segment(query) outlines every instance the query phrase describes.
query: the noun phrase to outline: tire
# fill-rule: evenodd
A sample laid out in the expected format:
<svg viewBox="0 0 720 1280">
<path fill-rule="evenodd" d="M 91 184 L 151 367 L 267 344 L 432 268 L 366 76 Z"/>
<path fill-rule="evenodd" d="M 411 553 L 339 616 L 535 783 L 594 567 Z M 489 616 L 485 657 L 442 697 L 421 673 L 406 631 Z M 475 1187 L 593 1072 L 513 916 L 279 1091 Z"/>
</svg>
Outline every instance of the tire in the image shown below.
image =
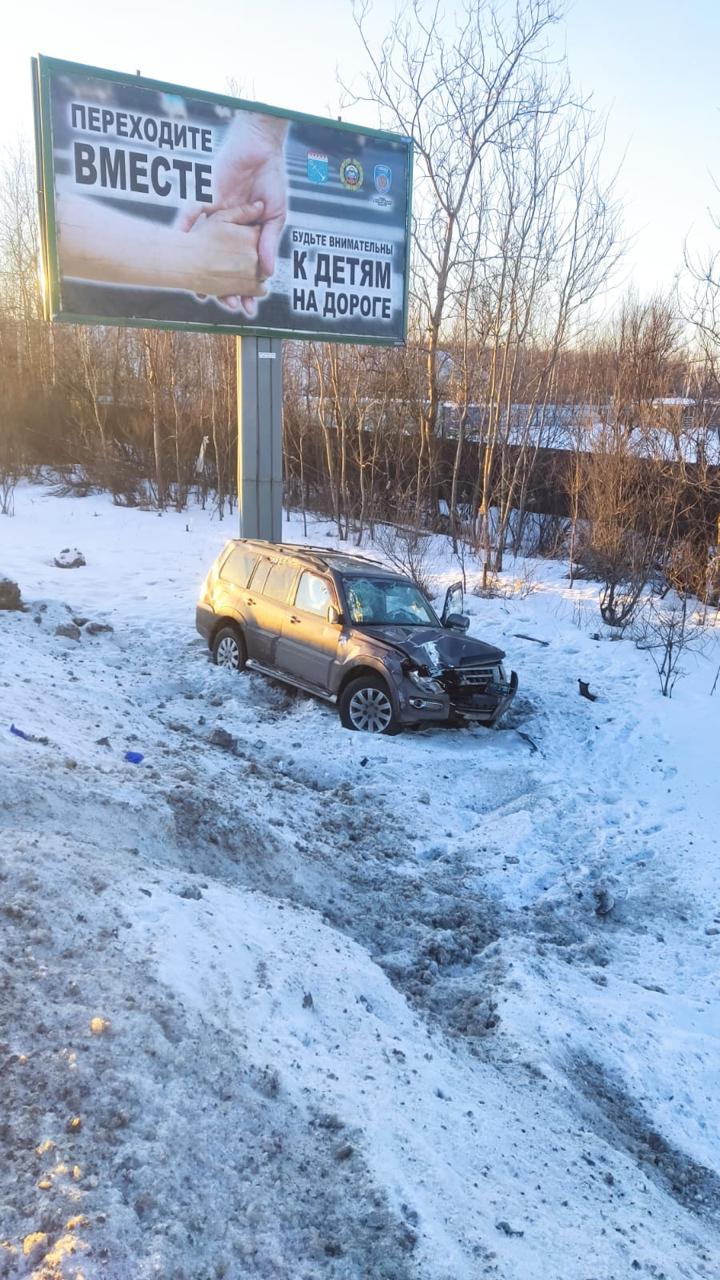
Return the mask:
<svg viewBox="0 0 720 1280">
<path fill-rule="evenodd" d="M 379 733 L 391 736 L 400 732 L 400 728 L 387 684 L 381 677 L 368 675 L 349 681 L 340 696 L 338 706 L 341 723 L 349 730 Z"/>
<path fill-rule="evenodd" d="M 247 656 L 246 647 L 240 629 L 229 623 L 221 626 L 214 637 L 212 645 L 212 657 L 215 664 L 226 669 L 238 672 L 244 668 Z"/>
</svg>

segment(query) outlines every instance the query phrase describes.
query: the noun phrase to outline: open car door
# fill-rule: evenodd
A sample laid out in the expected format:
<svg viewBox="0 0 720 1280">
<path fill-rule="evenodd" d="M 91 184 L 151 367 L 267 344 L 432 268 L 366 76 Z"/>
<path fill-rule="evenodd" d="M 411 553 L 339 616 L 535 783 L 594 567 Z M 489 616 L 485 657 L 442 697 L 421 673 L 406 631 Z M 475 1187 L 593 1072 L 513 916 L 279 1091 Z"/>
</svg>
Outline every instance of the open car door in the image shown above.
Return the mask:
<svg viewBox="0 0 720 1280">
<path fill-rule="evenodd" d="M 463 614 L 464 610 L 464 591 L 462 582 L 458 581 L 450 586 L 447 590 L 441 617 L 441 623 L 445 627 L 448 617 L 454 614 Z"/>
</svg>

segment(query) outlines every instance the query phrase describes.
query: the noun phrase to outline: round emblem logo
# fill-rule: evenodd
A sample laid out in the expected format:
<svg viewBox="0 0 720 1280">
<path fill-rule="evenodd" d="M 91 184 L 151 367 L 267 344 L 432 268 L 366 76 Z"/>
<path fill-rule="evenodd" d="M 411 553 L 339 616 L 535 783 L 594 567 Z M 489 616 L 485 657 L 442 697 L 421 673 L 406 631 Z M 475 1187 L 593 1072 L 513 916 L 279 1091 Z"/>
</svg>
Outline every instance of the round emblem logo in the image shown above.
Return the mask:
<svg viewBox="0 0 720 1280">
<path fill-rule="evenodd" d="M 340 164 L 340 179 L 343 185 L 348 189 L 353 190 L 357 190 L 362 186 L 364 175 L 362 164 L 357 159 L 351 158 L 347 158 Z"/>
</svg>

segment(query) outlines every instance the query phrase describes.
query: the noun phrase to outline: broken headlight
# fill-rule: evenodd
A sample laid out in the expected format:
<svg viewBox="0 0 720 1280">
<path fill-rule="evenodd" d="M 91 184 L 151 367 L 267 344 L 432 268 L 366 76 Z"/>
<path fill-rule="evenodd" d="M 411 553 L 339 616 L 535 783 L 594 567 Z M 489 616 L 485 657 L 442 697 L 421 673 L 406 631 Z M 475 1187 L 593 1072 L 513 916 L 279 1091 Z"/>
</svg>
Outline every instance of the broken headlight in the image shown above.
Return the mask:
<svg viewBox="0 0 720 1280">
<path fill-rule="evenodd" d="M 430 676 L 424 676 L 417 670 L 408 669 L 406 673 L 410 680 L 414 683 L 416 687 L 424 692 L 434 693 L 436 694 L 445 692 L 442 684 L 436 679 Z"/>
</svg>

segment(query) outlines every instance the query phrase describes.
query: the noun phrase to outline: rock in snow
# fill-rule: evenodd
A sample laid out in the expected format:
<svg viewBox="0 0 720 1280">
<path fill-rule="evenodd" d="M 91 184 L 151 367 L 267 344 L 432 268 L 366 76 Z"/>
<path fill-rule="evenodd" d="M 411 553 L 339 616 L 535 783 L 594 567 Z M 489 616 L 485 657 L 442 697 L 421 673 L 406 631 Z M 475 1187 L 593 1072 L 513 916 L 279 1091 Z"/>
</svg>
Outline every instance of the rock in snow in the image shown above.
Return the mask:
<svg viewBox="0 0 720 1280">
<path fill-rule="evenodd" d="M 23 611 L 24 607 L 21 596 L 21 592 L 17 583 L 8 578 L 0 577 L 0 610 L 11 611 Z"/>
<path fill-rule="evenodd" d="M 82 552 L 75 548 L 65 548 L 55 557 L 54 563 L 57 568 L 69 569 L 86 566 L 86 560 Z"/>
</svg>

